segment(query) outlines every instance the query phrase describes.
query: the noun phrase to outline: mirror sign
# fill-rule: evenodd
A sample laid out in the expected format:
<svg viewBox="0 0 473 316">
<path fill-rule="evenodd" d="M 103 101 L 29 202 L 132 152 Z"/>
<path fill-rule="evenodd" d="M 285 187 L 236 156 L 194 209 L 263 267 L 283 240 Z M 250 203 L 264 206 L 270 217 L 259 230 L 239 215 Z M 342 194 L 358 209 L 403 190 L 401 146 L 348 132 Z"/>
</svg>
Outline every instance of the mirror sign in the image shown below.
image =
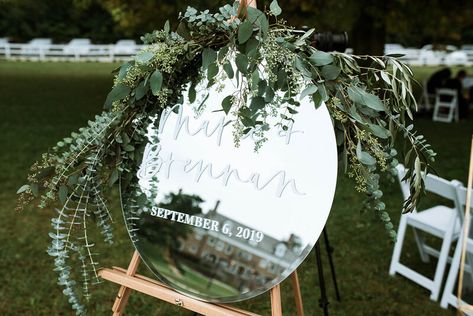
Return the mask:
<svg viewBox="0 0 473 316">
<path fill-rule="evenodd" d="M 209 89 L 201 96 L 205 108 L 197 110 L 185 102 L 165 110 L 158 121 L 150 127 L 149 142 L 144 150 L 142 163 L 137 175 L 139 190 L 153 203 L 149 206 L 129 202 L 124 196 L 124 212 L 131 237 L 143 260 L 162 282 L 189 296 L 212 302 L 233 302 L 253 297 L 264 292 L 280 282 L 296 269 L 313 247 L 324 226 L 330 210 L 336 184 L 337 162 L 336 144 L 330 117 L 324 105 L 316 110 L 308 97 L 302 100 L 294 121 L 284 130 L 276 125 L 279 117 L 267 116 L 270 128 L 262 134 L 260 130 L 253 130 L 236 141 L 234 117 L 219 110 L 222 99 L 231 93 L 232 82 L 227 82 L 223 91 Z M 255 142 L 263 137 L 267 138 L 256 152 Z"/>
</svg>

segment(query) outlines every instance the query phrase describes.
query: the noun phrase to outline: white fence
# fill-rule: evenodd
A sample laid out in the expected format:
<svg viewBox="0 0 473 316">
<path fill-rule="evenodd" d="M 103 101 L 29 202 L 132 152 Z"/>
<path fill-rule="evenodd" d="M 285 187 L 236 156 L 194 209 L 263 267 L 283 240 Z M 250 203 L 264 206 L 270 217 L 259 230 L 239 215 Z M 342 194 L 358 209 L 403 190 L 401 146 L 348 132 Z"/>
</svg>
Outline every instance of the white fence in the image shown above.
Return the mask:
<svg viewBox="0 0 473 316">
<path fill-rule="evenodd" d="M 44 61 L 91 61 L 108 62 L 128 60 L 145 46 L 144 45 L 122 46 L 118 46 L 113 44 L 107 45 L 95 45 L 93 44 L 81 46 L 71 46 L 66 44 L 62 45 L 55 44 L 45 45 L 17 44 L 6 43 L 0 43 L 0 59 L 15 60 Z"/>
<path fill-rule="evenodd" d="M 23 44 L 15 44 L 0 40 L 0 59 L 15 60 L 44 61 L 87 61 L 110 62 L 128 60 L 144 47 L 144 45 L 117 45 L 113 44 L 105 45 L 96 45 L 92 44 L 82 45 L 60 44 L 52 44 L 32 45 L 31 43 Z M 410 65 L 419 66 L 425 65 L 430 66 L 443 65 L 450 66 L 459 65 L 468 66 L 473 64 L 473 45 L 468 45 L 462 49 L 450 52 L 434 50 L 428 45 L 420 49 L 414 48 L 405 48 L 398 44 L 386 44 L 385 54 L 399 53 L 405 55 L 401 59 Z"/>
<path fill-rule="evenodd" d="M 416 48 L 405 48 L 398 44 L 385 44 L 385 54 L 401 54 L 405 55 L 400 59 L 409 64 L 415 66 L 435 66 L 439 65 L 452 66 L 458 65 L 459 66 L 469 66 L 473 64 L 473 45 L 465 45 L 460 49 L 456 48 L 455 46 L 447 45 L 446 50 L 435 50 L 432 45 L 426 45 L 420 49 Z"/>
</svg>

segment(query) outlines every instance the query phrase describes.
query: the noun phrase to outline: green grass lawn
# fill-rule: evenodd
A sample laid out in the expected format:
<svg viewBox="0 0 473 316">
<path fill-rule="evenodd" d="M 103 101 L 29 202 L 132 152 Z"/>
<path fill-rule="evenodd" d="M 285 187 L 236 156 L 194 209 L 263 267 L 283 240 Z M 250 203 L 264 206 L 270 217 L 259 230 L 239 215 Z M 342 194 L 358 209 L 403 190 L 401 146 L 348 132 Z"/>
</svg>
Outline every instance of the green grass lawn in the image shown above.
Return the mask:
<svg viewBox="0 0 473 316">
<path fill-rule="evenodd" d="M 53 211 L 29 208 L 22 215 L 15 212 L 16 189 L 23 183 L 28 168 L 44 151 L 99 112 L 112 82 L 110 71 L 116 66 L 111 64 L 35 63 L 22 63 L 0 62 L 0 222 L 0 315 L 70 315 L 71 311 L 52 270 L 52 259 L 47 255 L 49 220 Z M 334 257 L 343 301 L 337 303 L 329 281 L 330 315 L 453 315 L 453 311 L 443 311 L 438 304 L 429 300 L 429 292 L 399 276 L 389 277 L 388 270 L 393 246 L 379 223 L 372 214 L 360 214 L 362 197 L 353 191 L 351 182 L 341 175 L 334 203 L 327 227 L 335 250 Z M 466 182 L 468 151 L 473 128 L 473 120 L 450 124 L 432 123 L 430 117 L 419 117 L 417 127 L 430 141 L 438 153 L 436 169 L 441 176 Z M 101 254 L 101 266 L 108 267 L 113 265 L 125 267 L 134 250 L 124 228 L 116 197 L 113 203 L 116 241 L 112 248 L 99 244 L 97 249 Z M 313 252 L 299 269 L 306 315 L 323 315 L 318 307 L 319 291 L 315 260 Z M 131 295 L 126 315 L 192 315 L 190 313 L 141 294 Z M 96 288 L 89 309 L 91 315 L 109 315 L 118 287 L 104 282 Z M 430 276 L 434 269 L 434 264 L 422 264 L 418 256 L 412 236 L 408 235 L 403 260 Z M 385 200 L 395 222 L 398 223 L 401 201 L 400 191 L 396 183 L 385 188 Z M 237 304 L 263 315 L 269 315 L 269 294 Z M 283 282 L 283 303 L 285 315 L 295 315 L 295 307 L 289 282 Z M 434 68 L 415 68 L 421 82 Z M 146 267 L 142 266 L 139 272 L 147 274 Z"/>
</svg>

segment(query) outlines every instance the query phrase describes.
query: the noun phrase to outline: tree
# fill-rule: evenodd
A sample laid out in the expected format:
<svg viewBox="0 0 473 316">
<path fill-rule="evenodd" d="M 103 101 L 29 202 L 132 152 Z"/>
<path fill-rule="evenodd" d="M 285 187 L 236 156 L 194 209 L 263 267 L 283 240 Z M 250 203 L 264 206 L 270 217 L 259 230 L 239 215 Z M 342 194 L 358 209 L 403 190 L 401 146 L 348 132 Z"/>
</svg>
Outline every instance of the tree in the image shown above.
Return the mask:
<svg viewBox="0 0 473 316">
<path fill-rule="evenodd" d="M 219 7 L 230 2 L 218 0 L 165 0 L 163 1 L 149 0 L 136 1 L 132 0 L 101 0 L 101 2 L 111 15 L 116 23 L 119 30 L 129 37 L 133 37 L 137 38 L 144 34 L 163 27 L 167 19 L 176 26 L 178 18 L 178 13 L 186 10 L 187 6 L 193 6 L 201 10 L 208 9 L 215 12 Z"/>
<path fill-rule="evenodd" d="M 14 41 L 24 42 L 33 38 L 42 37 L 52 38 L 57 42 L 65 42 L 74 37 L 87 37 L 97 42 L 108 42 L 122 35 L 114 32 L 114 22 L 108 11 L 103 7 L 99 1 L 92 0 L 88 0 L 87 3 L 71 0 L 51 0 L 47 1 L 25 0 L 8 0 L 6 1 L 0 1 L 0 37 L 9 37 Z"/>
<path fill-rule="evenodd" d="M 459 44 L 468 40 L 473 42 L 473 2 L 462 0 L 457 1 L 437 0 L 388 0 L 384 1 L 370 0 L 278 0 L 283 10 L 283 18 L 296 27 L 308 26 L 318 31 L 349 32 L 350 45 L 357 54 L 383 54 L 384 42 L 397 42 L 407 46 L 420 46 L 426 44 Z M 140 1 L 128 0 L 54 0 L 46 1 L 24 0 L 2 0 L 0 4 L 0 36 L 10 36 L 22 41 L 34 37 L 51 37 L 60 41 L 66 41 L 73 37 L 88 37 L 99 42 L 111 42 L 122 37 L 138 39 L 141 35 L 162 27 L 167 19 L 172 25 L 176 27 L 178 13 L 184 11 L 188 5 L 200 10 L 215 11 L 221 6 L 232 2 L 221 0 L 144 0 Z M 267 8 L 272 0 L 258 0 L 258 7 L 262 9 Z"/>
<path fill-rule="evenodd" d="M 404 0 L 398 0 L 396 9 L 389 12 L 387 16 L 387 25 L 388 39 L 408 45 L 413 45 L 417 46 L 427 44 L 458 44 L 468 41 L 466 37 L 462 36 L 463 31 L 473 27 L 473 2 L 469 1 L 425 0 L 410 1 Z"/>
<path fill-rule="evenodd" d="M 468 35 L 467 30 L 473 28 L 473 2 L 469 1 L 425 0 L 410 1 L 406 0 L 390 0 L 386 1 L 366 0 L 353 1 L 349 0 L 317 0 L 313 1 L 297 0 L 279 0 L 280 4 L 283 9 L 283 15 L 292 25 L 307 25 L 318 30 L 347 31 L 350 36 L 350 45 L 356 54 L 382 54 L 385 41 L 392 41 L 409 46 L 420 46 L 427 43 L 440 44 L 459 44 L 463 41 L 462 34 Z"/>
</svg>

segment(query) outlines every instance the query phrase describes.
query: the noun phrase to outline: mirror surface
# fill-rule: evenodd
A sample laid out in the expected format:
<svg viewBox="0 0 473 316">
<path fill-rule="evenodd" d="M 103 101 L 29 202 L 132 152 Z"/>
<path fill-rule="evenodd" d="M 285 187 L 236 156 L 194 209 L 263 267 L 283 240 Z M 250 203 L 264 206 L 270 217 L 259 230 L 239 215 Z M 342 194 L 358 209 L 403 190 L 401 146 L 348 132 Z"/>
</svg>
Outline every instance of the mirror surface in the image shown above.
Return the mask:
<svg viewBox="0 0 473 316">
<path fill-rule="evenodd" d="M 150 127 L 149 141 L 144 150 L 142 163 L 136 177 L 135 194 L 122 192 L 123 211 L 131 238 L 142 259 L 161 281 L 186 295 L 210 302 L 233 302 L 253 297 L 264 292 L 280 282 L 293 272 L 309 253 L 321 233 L 329 214 L 336 184 L 337 164 L 336 144 L 331 119 L 325 106 L 316 109 L 309 97 L 302 99 L 293 123 L 285 131 L 278 127 L 272 127 L 263 135 L 268 138 L 255 153 L 255 140 L 261 137 L 259 132 L 251 133 L 239 141 L 239 146 L 235 145 L 233 116 L 220 111 L 222 99 L 233 92 L 235 83 L 227 79 L 224 89 L 203 89 L 198 97 L 204 101 L 198 112 L 188 102 L 187 93 L 184 93 L 184 102 L 167 109 Z M 271 127 L 280 120 L 278 114 L 267 118 Z"/>
</svg>

